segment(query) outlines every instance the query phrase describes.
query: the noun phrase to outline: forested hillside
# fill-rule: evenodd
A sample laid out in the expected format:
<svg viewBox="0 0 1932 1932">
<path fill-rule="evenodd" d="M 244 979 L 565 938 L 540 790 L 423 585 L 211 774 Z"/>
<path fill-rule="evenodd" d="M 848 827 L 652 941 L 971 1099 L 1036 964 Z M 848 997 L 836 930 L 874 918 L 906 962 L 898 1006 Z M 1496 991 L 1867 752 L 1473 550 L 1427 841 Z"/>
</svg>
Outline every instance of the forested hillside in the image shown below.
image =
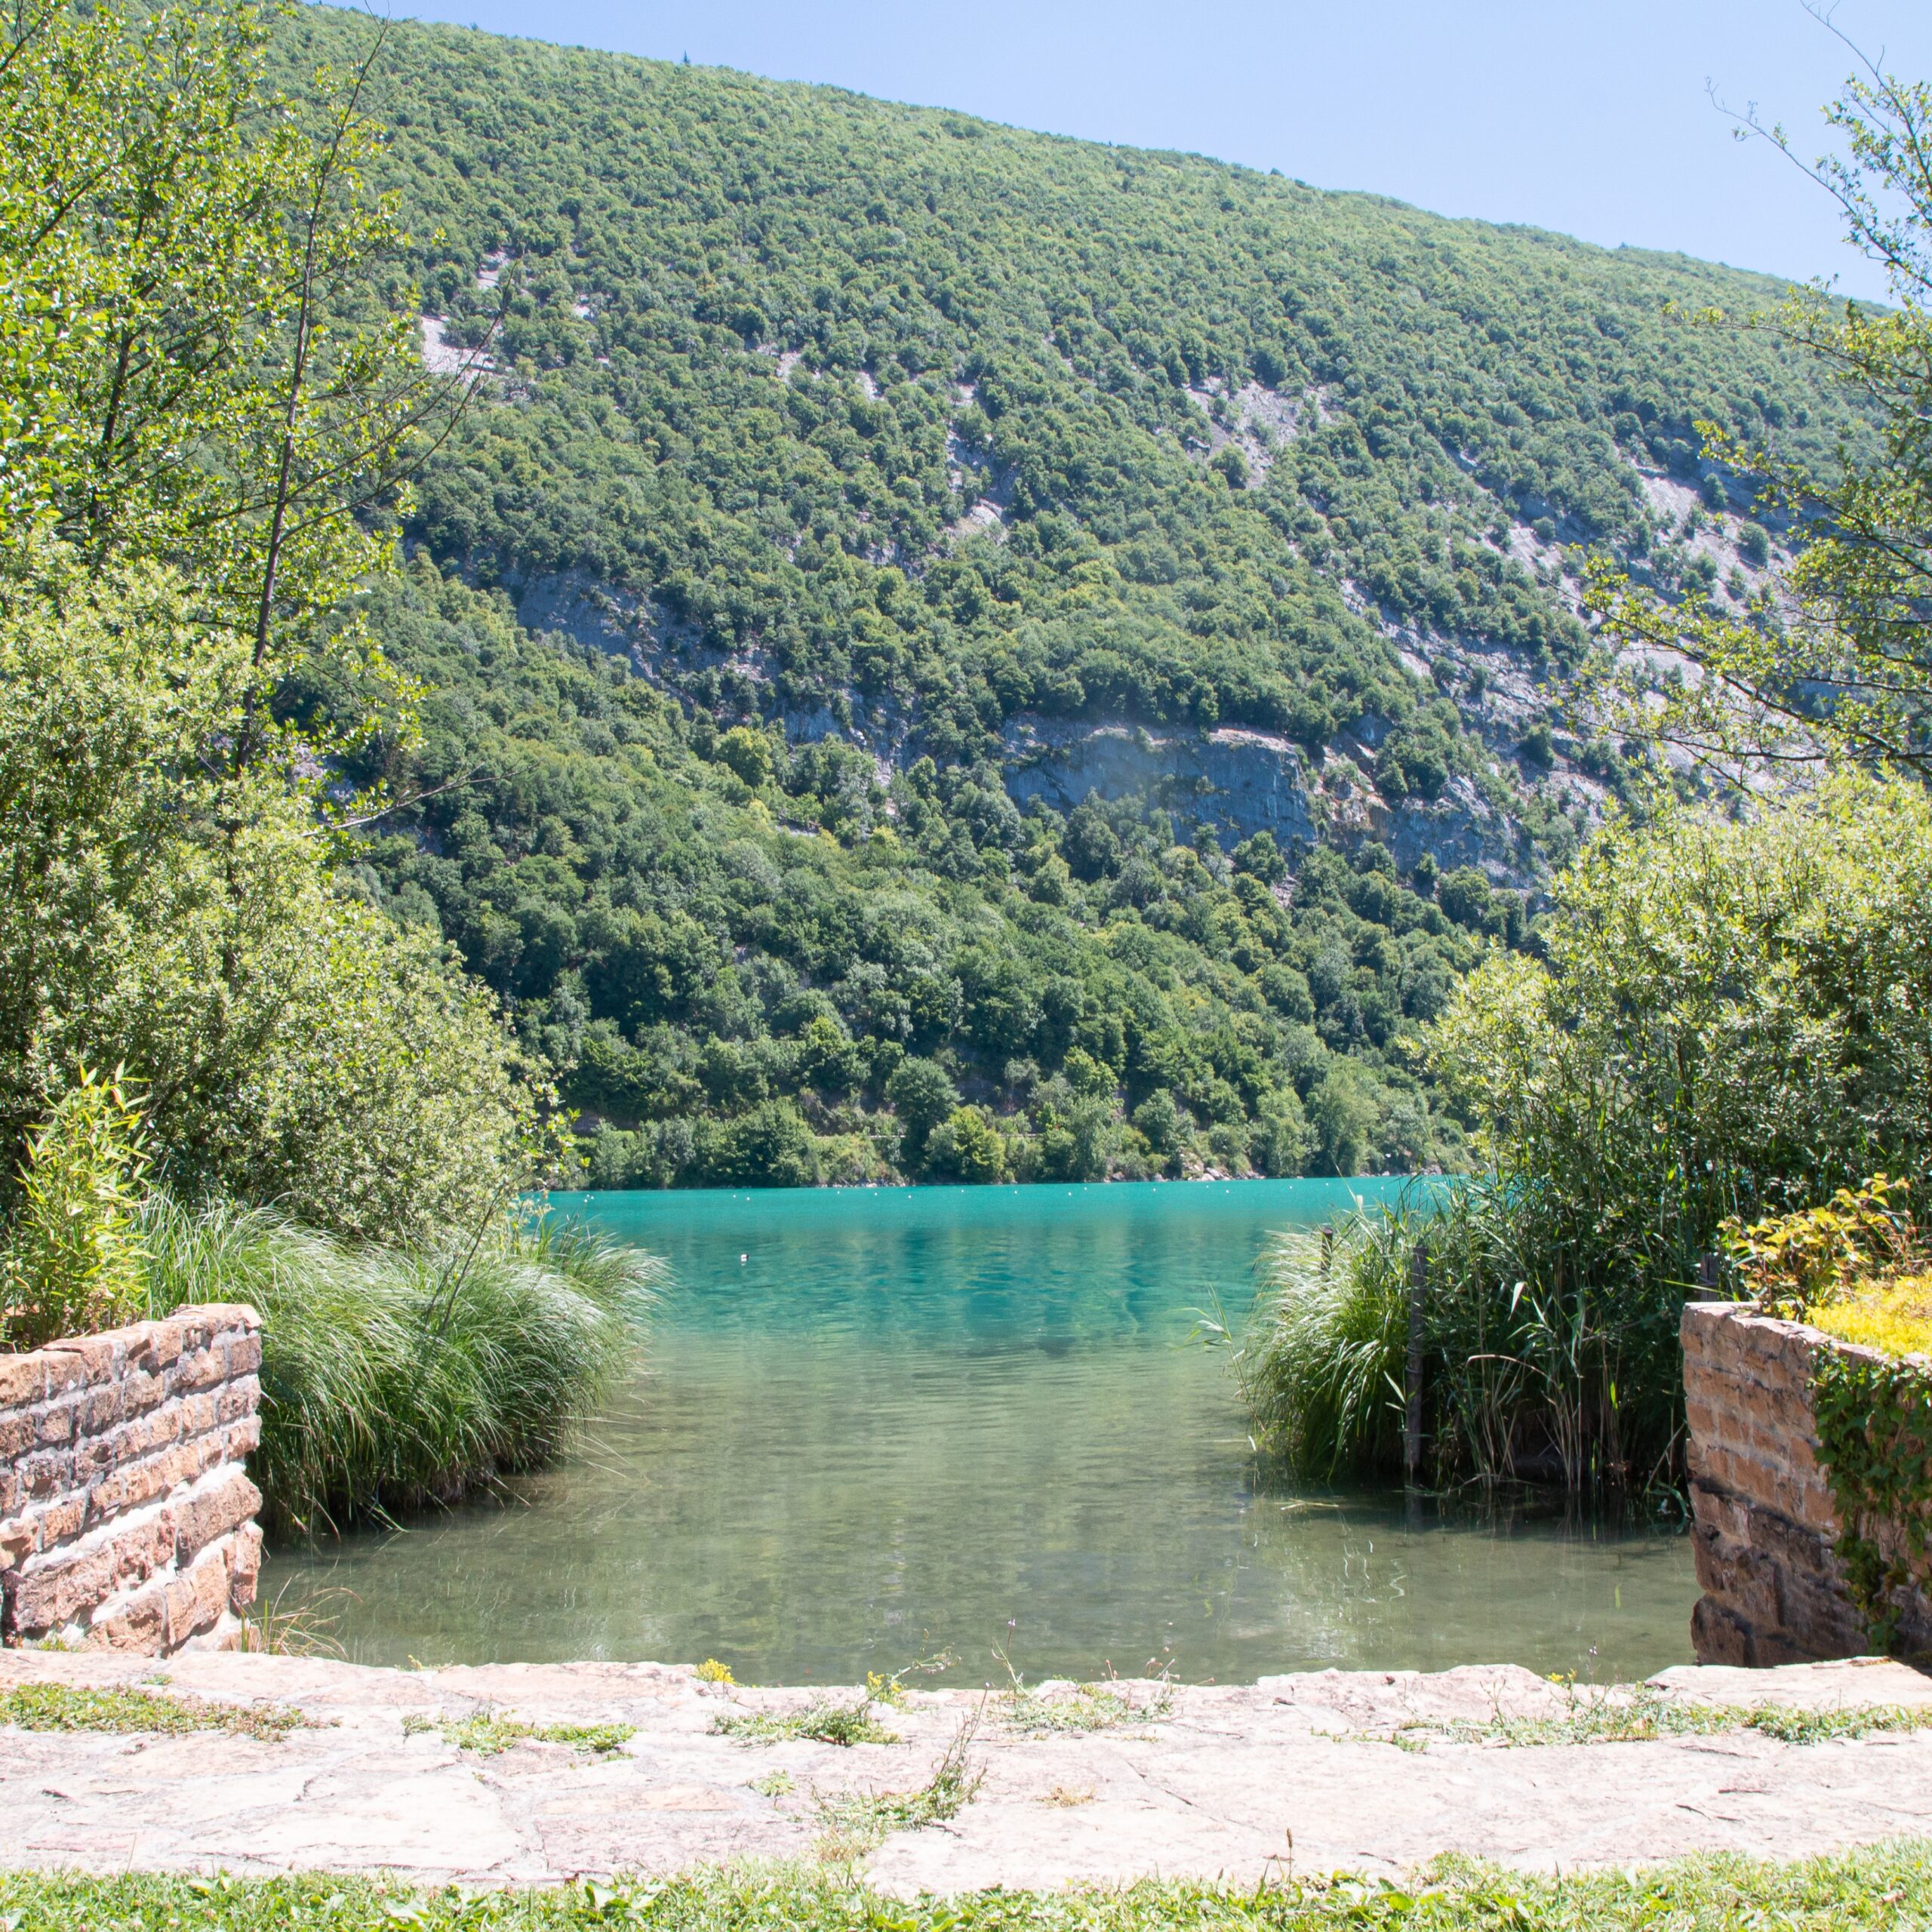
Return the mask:
<svg viewBox="0 0 1932 1932">
<path fill-rule="evenodd" d="M 371 743 L 356 771 L 420 801 L 383 820 L 360 868 L 366 892 L 403 921 L 438 928 L 515 1009 L 591 1125 L 598 1184 L 1380 1168 L 1454 1158 L 1401 1046 L 1487 943 L 1521 939 L 1529 890 L 1623 779 L 1623 748 L 1553 730 L 1555 685 L 1586 648 L 1574 587 L 1586 542 L 1611 543 L 1657 582 L 1740 602 L 1776 556 L 1740 480 L 1706 473 L 1697 418 L 1818 457 L 1857 426 L 1769 334 L 1689 325 L 1666 310 L 1766 306 L 1774 284 L 1700 265 L 1441 219 L 1201 160 L 1056 140 L 821 90 L 423 26 L 390 29 L 371 79 L 408 226 L 430 366 L 487 358 L 475 402 L 426 468 L 408 525 L 411 568 L 375 601 L 377 633 L 428 690 L 421 744 Z M 360 57 L 375 31 L 364 17 L 308 8 L 281 31 L 283 85 Z"/>
</svg>

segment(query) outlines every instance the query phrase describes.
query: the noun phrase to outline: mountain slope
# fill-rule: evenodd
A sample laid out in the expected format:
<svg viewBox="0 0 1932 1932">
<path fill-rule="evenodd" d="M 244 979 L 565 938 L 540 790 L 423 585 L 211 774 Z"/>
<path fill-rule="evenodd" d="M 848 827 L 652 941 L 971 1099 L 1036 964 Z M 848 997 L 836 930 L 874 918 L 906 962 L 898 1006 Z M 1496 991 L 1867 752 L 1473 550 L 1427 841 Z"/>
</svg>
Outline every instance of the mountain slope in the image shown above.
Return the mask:
<svg viewBox="0 0 1932 1932">
<path fill-rule="evenodd" d="M 371 855 L 369 889 L 408 916 L 435 919 L 557 1052 L 571 1097 L 608 1121 L 605 1171 L 657 1179 L 744 1179 L 755 1168 L 680 1137 L 691 1123 L 864 1139 L 880 1161 L 956 1173 L 1426 1160 L 1447 1152 L 1396 1045 L 1484 929 L 1520 931 L 1523 909 L 1491 888 L 1533 883 L 1619 782 L 1620 749 L 1552 735 L 1549 684 L 1584 646 L 1565 570 L 1588 537 L 1649 556 L 1660 577 L 1750 583 L 1765 555 L 1734 481 L 1703 474 L 1692 422 L 1702 416 L 1817 451 L 1857 427 L 1768 335 L 1678 323 L 1663 308 L 1767 306 L 1776 285 L 1725 270 L 1439 218 L 1200 160 L 1060 140 L 841 94 L 440 29 L 393 28 L 377 76 L 395 181 L 417 235 L 427 356 L 486 343 L 494 374 L 424 479 L 410 531 L 419 566 L 383 615 L 391 647 L 438 691 L 423 754 L 389 773 L 403 786 L 479 771 L 406 819 Z M 280 44 L 291 80 L 366 42 L 365 20 L 306 9 Z M 829 951 L 793 928 L 792 899 L 898 895 Z M 980 1104 L 927 1141 L 906 1059 Z M 1073 1167 L 1058 1139 L 1077 1101 L 1087 1136 Z M 850 1167 L 851 1149 L 777 1168 Z"/>
</svg>

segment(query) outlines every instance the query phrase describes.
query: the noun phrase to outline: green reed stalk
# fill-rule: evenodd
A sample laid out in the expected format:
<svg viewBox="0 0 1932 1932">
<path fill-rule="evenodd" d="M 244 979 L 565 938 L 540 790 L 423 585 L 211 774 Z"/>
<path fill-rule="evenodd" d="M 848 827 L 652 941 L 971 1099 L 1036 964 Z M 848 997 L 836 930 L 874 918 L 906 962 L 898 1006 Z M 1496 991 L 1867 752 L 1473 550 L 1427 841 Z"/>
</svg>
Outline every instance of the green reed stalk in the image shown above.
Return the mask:
<svg viewBox="0 0 1932 1932">
<path fill-rule="evenodd" d="M 157 1195 L 142 1217 L 151 1310 L 158 1314 L 192 1302 L 249 1301 L 263 1314 L 263 1442 L 253 1463 L 272 1531 L 312 1535 L 428 1503 L 445 1502 L 545 1462 L 589 1414 L 629 1358 L 663 1276 L 658 1260 L 584 1232 L 519 1229 L 506 1220 L 463 1253 L 346 1243 L 302 1226 L 275 1211 L 218 1201 L 194 1208 Z"/>
</svg>

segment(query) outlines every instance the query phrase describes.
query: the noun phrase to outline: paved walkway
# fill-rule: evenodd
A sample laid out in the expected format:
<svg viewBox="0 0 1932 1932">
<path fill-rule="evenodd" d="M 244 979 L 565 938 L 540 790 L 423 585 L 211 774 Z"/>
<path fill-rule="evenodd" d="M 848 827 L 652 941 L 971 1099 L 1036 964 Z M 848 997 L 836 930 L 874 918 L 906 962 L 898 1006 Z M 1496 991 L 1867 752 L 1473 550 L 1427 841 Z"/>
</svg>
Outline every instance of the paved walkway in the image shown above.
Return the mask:
<svg viewBox="0 0 1932 1932">
<path fill-rule="evenodd" d="M 293 1703 L 315 1722 L 278 1743 L 202 1733 L 171 1738 L 0 1730 L 0 1864 L 234 1869 L 387 1868 L 415 1881 L 508 1883 L 672 1869 L 697 1862 L 823 1855 L 829 1804 L 921 1786 L 977 1710 L 969 1755 L 984 1782 L 949 1821 L 887 1835 L 866 1861 L 872 1882 L 900 1894 L 1194 1875 L 1252 1884 L 1269 1870 L 1398 1872 L 1450 1849 L 1529 1868 L 1633 1863 L 1711 1847 L 1789 1857 L 1932 1828 L 1932 1730 L 1798 1746 L 1752 1730 L 1648 1743 L 1531 1746 L 1438 1741 L 1418 1752 L 1385 1740 L 1402 1723 L 1559 1712 L 1562 1693 L 1516 1668 L 1470 1668 L 1435 1675 L 1328 1672 L 1276 1677 L 1240 1687 L 1119 1686 L 1138 1712 L 1088 1734 L 1022 1731 L 1004 1700 L 964 1692 L 911 1693 L 903 1710 L 875 1712 L 901 1741 L 846 1748 L 801 1740 L 747 1745 L 713 1732 L 721 1716 L 799 1710 L 823 1693 L 705 1686 L 685 1668 L 596 1664 L 397 1671 L 283 1657 L 183 1656 L 162 1668 L 172 1688 L 210 1698 Z M 1932 1701 L 1932 1682 L 1896 1665 L 1869 1662 L 1759 1672 L 1679 1669 L 1655 1681 L 1673 1697 L 1822 1707 Z M 637 1733 L 614 1756 L 528 1740 L 491 1757 L 462 1749 L 423 1717 L 453 1721 L 487 1711 L 540 1724 L 624 1722 Z M 97 1684 L 153 1681 L 156 1666 L 134 1660 L 14 1651 L 0 1655 L 0 1688 L 35 1679 Z"/>
</svg>

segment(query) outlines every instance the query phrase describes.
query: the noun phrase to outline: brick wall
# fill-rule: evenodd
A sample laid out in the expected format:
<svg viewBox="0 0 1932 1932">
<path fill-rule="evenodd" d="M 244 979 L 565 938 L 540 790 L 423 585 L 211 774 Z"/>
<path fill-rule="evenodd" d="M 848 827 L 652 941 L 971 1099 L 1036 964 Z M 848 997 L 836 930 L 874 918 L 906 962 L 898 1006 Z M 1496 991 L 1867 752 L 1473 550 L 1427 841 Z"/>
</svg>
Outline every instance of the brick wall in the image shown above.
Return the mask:
<svg viewBox="0 0 1932 1932">
<path fill-rule="evenodd" d="M 1690 1303 L 1682 1318 L 1689 1441 L 1687 1457 L 1697 1578 L 1705 1592 L 1693 1613 L 1692 1636 L 1700 1661 L 1760 1666 L 1857 1655 L 1871 1648 L 1866 1620 L 1847 1595 L 1834 1547 L 1840 1526 L 1827 1477 L 1817 1461 L 1817 1440 L 1810 1392 L 1814 1357 L 1820 1349 L 1849 1349 L 1813 1328 L 1758 1315 L 1746 1304 Z M 1902 1592 L 1900 1646 L 1908 1651 L 1932 1649 L 1932 1606 L 1918 1592 Z M 1884 1525 L 1866 1527 L 1885 1542 Z"/>
<path fill-rule="evenodd" d="M 186 1309 L 171 1317 L 0 1358 L 0 1635 L 9 1644 L 48 1637 L 160 1656 L 187 1646 L 223 1647 L 236 1641 L 239 1614 L 254 1598 L 262 1540 L 254 1519 L 262 1500 L 243 1463 L 259 1438 L 260 1316 L 248 1306 L 211 1304 Z"/>
</svg>

